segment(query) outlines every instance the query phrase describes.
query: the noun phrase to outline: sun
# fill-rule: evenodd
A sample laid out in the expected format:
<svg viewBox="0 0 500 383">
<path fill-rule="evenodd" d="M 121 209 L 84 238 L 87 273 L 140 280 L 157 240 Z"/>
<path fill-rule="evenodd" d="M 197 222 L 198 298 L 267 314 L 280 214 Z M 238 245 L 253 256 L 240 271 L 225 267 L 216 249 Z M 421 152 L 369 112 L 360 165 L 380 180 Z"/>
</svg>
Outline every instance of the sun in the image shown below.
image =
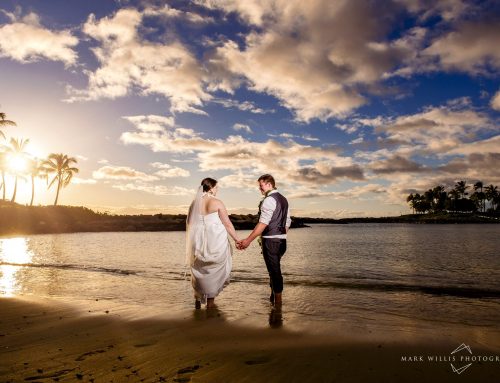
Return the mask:
<svg viewBox="0 0 500 383">
<path fill-rule="evenodd" d="M 17 173 L 21 173 L 26 171 L 28 166 L 27 161 L 26 159 L 18 155 L 13 154 L 15 155 L 11 155 L 8 159 L 8 167 L 12 172 Z"/>
</svg>

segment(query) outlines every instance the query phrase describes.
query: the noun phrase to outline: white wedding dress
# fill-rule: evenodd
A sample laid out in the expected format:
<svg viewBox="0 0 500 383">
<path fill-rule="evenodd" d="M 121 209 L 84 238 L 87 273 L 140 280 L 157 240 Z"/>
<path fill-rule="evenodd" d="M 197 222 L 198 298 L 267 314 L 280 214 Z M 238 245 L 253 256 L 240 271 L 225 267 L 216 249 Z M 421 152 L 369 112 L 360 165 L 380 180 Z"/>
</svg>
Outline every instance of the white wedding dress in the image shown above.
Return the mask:
<svg viewBox="0 0 500 383">
<path fill-rule="evenodd" d="M 187 249 L 187 255 L 190 261 L 191 271 L 191 280 L 194 291 L 195 298 L 205 304 L 207 298 L 215 298 L 229 282 L 232 265 L 232 248 L 229 241 L 227 232 L 217 212 L 214 212 L 206 215 L 197 215 L 195 220 L 189 226 L 189 230 L 190 242 Z"/>
</svg>

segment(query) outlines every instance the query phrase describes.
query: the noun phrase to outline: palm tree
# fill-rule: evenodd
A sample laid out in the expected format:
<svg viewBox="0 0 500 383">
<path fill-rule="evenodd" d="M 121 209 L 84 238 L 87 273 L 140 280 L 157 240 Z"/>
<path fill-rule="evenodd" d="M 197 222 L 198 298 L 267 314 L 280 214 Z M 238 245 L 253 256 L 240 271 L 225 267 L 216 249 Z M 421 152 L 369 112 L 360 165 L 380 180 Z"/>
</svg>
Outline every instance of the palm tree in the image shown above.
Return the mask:
<svg viewBox="0 0 500 383">
<path fill-rule="evenodd" d="M 464 198 L 464 196 L 468 194 L 466 191 L 469 187 L 466 183 L 466 181 L 458 181 L 455 185 L 454 189 L 459 193 L 460 197 L 460 198 Z"/>
<path fill-rule="evenodd" d="M 11 125 L 9 126 L 14 126 L 17 124 L 13 121 L 9 120 L 6 119 L 6 114 L 2 112 L 0 112 L 0 126 L 6 126 Z M 0 130 L 0 136 L 4 138 L 5 140 L 5 136 L 4 133 Z"/>
<path fill-rule="evenodd" d="M 35 158 L 28 160 L 28 173 L 29 173 L 31 177 L 32 189 L 32 195 L 30 205 L 31 206 L 33 205 L 35 190 L 35 178 L 38 177 L 43 178 L 47 178 L 47 174 L 45 171 L 45 167 L 44 167 L 42 162 Z"/>
<path fill-rule="evenodd" d="M 447 194 L 445 190 L 445 186 L 439 185 L 432 189 L 433 191 L 434 201 L 434 205 L 433 207 L 435 211 L 442 211 L 445 207 L 447 196 Z"/>
<path fill-rule="evenodd" d="M 0 151 L 0 169 L 2 176 L 2 182 L 0 186 L 0 189 L 3 189 L 3 195 L 2 199 L 5 200 L 5 196 L 6 190 L 5 185 L 5 181 L 6 159 L 6 155 L 4 151 Z M 12 121 L 4 119 L 6 117 L 5 113 L 0 112 L 0 126 L 14 125 L 16 124 Z M 0 129 L 0 136 L 4 139 L 6 138 L 3 132 Z"/>
<path fill-rule="evenodd" d="M 491 184 L 490 185 L 485 187 L 485 199 L 492 202 L 492 209 L 495 210 L 499 197 L 500 194 L 498 190 L 498 187 Z"/>
<path fill-rule="evenodd" d="M 483 191 L 483 182 L 481 181 L 477 181 L 473 186 L 475 191 L 474 195 L 474 199 L 476 199 L 477 200 L 479 205 L 483 212 L 485 211 L 485 195 Z"/>
<path fill-rule="evenodd" d="M 413 214 L 415 214 L 415 205 L 414 207 L 415 195 L 412 193 L 408 195 L 406 199 L 406 202 L 409 203 L 409 204 L 413 211 Z"/>
<path fill-rule="evenodd" d="M 57 180 L 57 191 L 55 200 L 54 205 L 57 205 L 60 189 L 67 186 L 71 181 L 73 174 L 78 173 L 79 169 L 75 167 L 71 167 L 71 163 L 77 163 L 77 160 L 62 153 L 58 154 L 53 153 L 49 155 L 47 160 L 43 161 L 42 165 L 46 173 L 55 173 L 54 177 L 48 187 L 50 188 Z"/>
<path fill-rule="evenodd" d="M 6 162 L 6 152 L 2 151 L 0 153 L 0 170 L 2 179 L 2 183 L 0 187 L 1 190 L 2 188 L 3 194 L 2 200 L 5 200 L 6 196 L 5 177 L 5 173 L 7 165 Z"/>
<path fill-rule="evenodd" d="M 452 206 L 454 211 L 456 210 L 456 202 L 460 196 L 460 194 L 456 189 L 452 189 L 449 193 L 448 191 L 448 195 L 453 202 Z"/>
<path fill-rule="evenodd" d="M 7 148 L 7 152 L 12 156 L 22 158 L 27 156 L 29 154 L 24 150 L 29 142 L 29 139 L 20 139 L 11 138 L 10 143 L 10 147 Z M 15 183 L 14 190 L 11 202 L 15 202 L 16 195 L 17 191 L 17 186 L 19 171 L 15 171 Z"/>
</svg>

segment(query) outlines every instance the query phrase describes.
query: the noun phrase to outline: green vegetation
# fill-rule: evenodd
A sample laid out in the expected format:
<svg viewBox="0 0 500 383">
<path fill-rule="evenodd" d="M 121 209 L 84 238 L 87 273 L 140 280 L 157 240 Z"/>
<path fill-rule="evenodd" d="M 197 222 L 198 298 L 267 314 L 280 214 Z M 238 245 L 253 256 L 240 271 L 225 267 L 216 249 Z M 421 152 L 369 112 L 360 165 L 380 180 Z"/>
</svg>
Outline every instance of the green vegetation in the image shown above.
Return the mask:
<svg viewBox="0 0 500 383">
<path fill-rule="evenodd" d="M 340 218 L 342 219 L 321 218 L 297 218 L 298 223 L 307 224 L 344 224 L 367 223 L 396 223 L 419 224 L 454 224 L 477 223 L 500 223 L 500 218 L 489 213 L 480 215 L 476 213 L 452 213 L 442 212 L 440 213 L 416 214 L 411 214 L 398 216 L 384 217 Z"/>
<path fill-rule="evenodd" d="M 185 230 L 186 215 L 157 214 L 153 215 L 113 215 L 106 213 L 100 213 L 84 207 L 64 206 L 24 206 L 8 201 L 0 201 L 0 235 L 31 234 L 58 233 L 85 232 L 136 231 L 180 231 Z M 257 222 L 257 215 L 231 215 L 230 218 L 237 230 L 252 229 Z M 292 218 L 292 227 L 299 227 L 304 226 L 303 222 Z"/>
<path fill-rule="evenodd" d="M 447 192 L 444 186 L 439 185 L 421 194 L 417 193 L 408 195 L 406 200 L 415 213 L 441 213 L 445 212 L 462 213 L 488 212 L 493 215 L 498 214 L 500 205 L 500 194 L 497 186 L 491 185 L 484 187 L 483 182 L 479 181 L 472 185 L 469 185 L 464 181 L 459 181 L 455 184 L 454 188 Z M 469 195 L 467 191 L 472 186 L 474 192 Z"/>
<path fill-rule="evenodd" d="M 186 215 L 157 214 L 153 215 L 115 215 L 97 212 L 85 207 L 65 206 L 24 206 L 8 201 L 0 201 L 0 235 L 15 235 L 61 233 L 86 232 L 102 232 L 123 231 L 127 232 L 146 231 L 181 231 L 185 230 Z M 443 212 L 428 214 L 414 214 L 391 217 L 367 218 L 346 218 L 340 219 L 292 217 L 292 228 L 308 227 L 308 224 L 342 224 L 365 223 L 439 223 L 500 223 L 500 219 L 493 217 L 471 213 L 465 214 Z M 237 230 L 251 230 L 257 222 L 257 215 L 243 215 L 233 214 L 229 216 Z"/>
</svg>

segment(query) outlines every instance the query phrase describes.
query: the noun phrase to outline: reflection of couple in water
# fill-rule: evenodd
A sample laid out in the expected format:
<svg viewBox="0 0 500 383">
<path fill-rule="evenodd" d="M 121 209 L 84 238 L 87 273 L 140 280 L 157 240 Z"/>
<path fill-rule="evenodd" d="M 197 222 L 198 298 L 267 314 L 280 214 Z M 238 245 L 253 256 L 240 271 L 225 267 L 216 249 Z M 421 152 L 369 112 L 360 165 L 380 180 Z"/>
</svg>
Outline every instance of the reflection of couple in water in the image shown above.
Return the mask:
<svg viewBox="0 0 500 383">
<path fill-rule="evenodd" d="M 194 291 L 196 308 L 201 308 L 201 303 L 206 304 L 207 308 L 215 308 L 214 299 L 229 282 L 232 265 L 232 247 L 228 238 L 228 234 L 235 242 L 236 249 L 245 250 L 255 238 L 260 237 L 263 257 L 269 274 L 271 291 L 270 301 L 276 309 L 282 305 L 283 280 L 280 263 L 282 257 L 286 251 L 286 236 L 291 223 L 290 212 L 287 199 L 276 190 L 275 181 L 271 175 L 267 174 L 258 178 L 259 191 L 265 196 L 259 205 L 259 221 L 248 237 L 242 240 L 239 239 L 223 202 L 216 198 L 218 189 L 217 181 L 211 178 L 204 178 L 190 207 L 187 219 L 186 246 L 186 256 L 191 269 L 191 280 Z"/>
</svg>

